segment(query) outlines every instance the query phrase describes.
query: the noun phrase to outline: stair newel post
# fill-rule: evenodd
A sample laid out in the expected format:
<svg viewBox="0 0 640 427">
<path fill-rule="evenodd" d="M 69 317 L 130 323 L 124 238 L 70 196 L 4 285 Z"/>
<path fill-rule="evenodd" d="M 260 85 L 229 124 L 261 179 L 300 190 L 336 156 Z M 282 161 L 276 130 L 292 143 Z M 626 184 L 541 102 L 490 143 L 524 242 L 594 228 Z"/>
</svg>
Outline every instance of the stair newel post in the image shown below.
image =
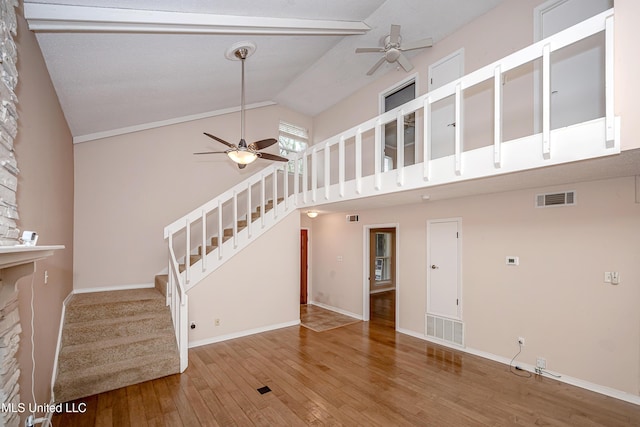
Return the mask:
<svg viewBox="0 0 640 427">
<path fill-rule="evenodd" d="M 179 313 L 180 311 L 179 320 L 179 330 L 180 330 L 178 343 L 180 356 L 180 371 L 181 373 L 185 371 L 188 365 L 188 297 L 186 293 L 180 295 Z"/>
<path fill-rule="evenodd" d="M 190 258 L 191 252 L 190 253 L 191 241 L 190 243 L 191 237 L 191 227 L 190 220 L 187 216 L 186 223 L 186 235 L 185 244 L 186 248 L 185 253 L 185 283 L 188 285 L 190 282 L 190 266 L 191 262 Z"/>
<path fill-rule="evenodd" d="M 247 216 L 246 214 L 247 222 L 247 229 L 248 237 L 251 238 L 252 236 L 251 229 L 253 217 L 252 219 L 252 207 L 251 186 L 251 182 L 247 182 L 247 195 L 246 197 L 247 201 L 246 208 Z"/>
<path fill-rule="evenodd" d="M 233 243 L 234 249 L 236 249 L 238 245 L 237 241 L 238 227 L 238 208 L 237 197 L 237 193 L 234 189 L 233 194 Z"/>
<path fill-rule="evenodd" d="M 207 238 L 206 215 L 206 211 L 204 208 L 201 213 L 202 217 L 202 241 L 201 252 L 202 272 L 206 271 L 207 245 Z"/>
<path fill-rule="evenodd" d="M 218 201 L 218 207 L 217 205 L 218 216 L 218 259 L 221 260 L 223 256 L 223 240 L 224 242 L 223 233 L 222 202 L 219 198 Z"/>
<path fill-rule="evenodd" d="M 274 219 L 277 218 L 278 214 L 278 194 L 277 190 L 278 178 L 277 173 L 278 169 L 275 167 L 273 167 L 273 174 L 272 185 L 273 189 L 272 191 L 273 203 Z"/>
</svg>

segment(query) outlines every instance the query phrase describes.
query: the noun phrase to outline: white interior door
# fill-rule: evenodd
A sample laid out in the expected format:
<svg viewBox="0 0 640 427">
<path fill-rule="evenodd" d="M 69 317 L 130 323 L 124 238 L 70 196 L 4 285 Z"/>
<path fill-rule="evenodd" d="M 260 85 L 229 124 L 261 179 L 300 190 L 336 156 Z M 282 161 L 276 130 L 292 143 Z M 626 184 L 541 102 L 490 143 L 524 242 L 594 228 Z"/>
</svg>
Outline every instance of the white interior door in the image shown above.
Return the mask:
<svg viewBox="0 0 640 427">
<path fill-rule="evenodd" d="M 427 238 L 428 242 L 427 255 L 427 313 L 440 316 L 461 320 L 461 313 L 460 296 L 461 292 L 460 269 L 460 229 L 461 223 L 459 219 L 447 220 L 429 221 L 427 225 Z"/>
<path fill-rule="evenodd" d="M 450 96 L 432 105 L 431 128 L 431 139 L 432 143 L 431 152 L 431 159 L 436 159 L 454 154 L 455 136 L 455 101 L 453 96 Z M 463 50 L 459 50 L 437 62 L 433 64 L 429 67 L 429 92 L 455 80 L 463 76 L 464 70 L 463 58 L 464 54 Z"/>
<path fill-rule="evenodd" d="M 553 53 L 551 59 L 551 128 L 555 129 L 605 116 L 604 81 L 604 35 L 598 34 L 576 44 L 567 47 Z M 541 40 L 613 7 L 613 0 L 551 0 L 536 8 L 534 14 L 535 41 Z M 535 94 L 538 106 L 541 98 L 539 71 L 534 80 L 537 86 Z M 540 109 L 536 107 L 536 130 L 540 130 Z"/>
</svg>

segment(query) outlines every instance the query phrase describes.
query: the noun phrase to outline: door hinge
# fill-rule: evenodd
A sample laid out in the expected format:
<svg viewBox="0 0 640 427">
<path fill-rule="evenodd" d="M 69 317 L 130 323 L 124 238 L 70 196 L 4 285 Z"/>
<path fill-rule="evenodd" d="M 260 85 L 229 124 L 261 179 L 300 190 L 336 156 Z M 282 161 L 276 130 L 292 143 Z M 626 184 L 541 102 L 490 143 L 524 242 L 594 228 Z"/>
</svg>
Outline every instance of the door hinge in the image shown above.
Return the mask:
<svg viewBox="0 0 640 427">
<path fill-rule="evenodd" d="M 459 232 L 456 232 L 456 238 L 459 238 Z"/>
<path fill-rule="evenodd" d="M 456 299 L 456 304 L 458 307 L 459 303 L 459 299 Z"/>
</svg>

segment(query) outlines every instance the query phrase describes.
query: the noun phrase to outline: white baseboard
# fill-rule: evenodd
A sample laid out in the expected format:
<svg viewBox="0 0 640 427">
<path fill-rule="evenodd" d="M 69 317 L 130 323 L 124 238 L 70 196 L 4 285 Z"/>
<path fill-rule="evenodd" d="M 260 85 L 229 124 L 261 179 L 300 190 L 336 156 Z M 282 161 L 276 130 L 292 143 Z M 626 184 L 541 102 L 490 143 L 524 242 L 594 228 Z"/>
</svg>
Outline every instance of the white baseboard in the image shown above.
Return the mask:
<svg viewBox="0 0 640 427">
<path fill-rule="evenodd" d="M 552 379 L 614 398 L 634 404 L 640 405 L 640 396 L 590 382 L 560 373 L 553 372 L 554 375 L 558 375 L 561 377 L 545 376 Z M 398 328 L 397 331 L 404 334 L 453 349 L 474 355 L 497 362 L 507 365 L 511 363 L 511 359 L 480 350 L 467 347 L 458 346 L 423 335 L 414 331 Z M 514 364 L 527 371 L 535 374 L 535 366 L 519 362 Z"/>
<path fill-rule="evenodd" d="M 300 324 L 300 320 L 299 320 L 261 327 L 252 329 L 229 334 L 222 335 L 210 338 L 194 341 L 190 341 L 188 345 L 189 348 L 193 348 L 206 345 L 243 337 L 260 333 L 298 325 Z"/>
<path fill-rule="evenodd" d="M 74 289 L 73 292 L 75 294 L 90 293 L 96 292 L 115 291 L 125 290 L 142 289 L 152 288 L 155 287 L 155 283 L 146 283 L 140 284 L 119 285 L 91 288 L 84 288 Z"/>
<path fill-rule="evenodd" d="M 318 302 L 314 301 L 310 301 L 308 304 L 314 305 L 328 310 L 354 318 L 358 320 L 363 320 L 363 316 L 358 314 L 354 313 L 335 307 L 331 306 Z"/>
</svg>

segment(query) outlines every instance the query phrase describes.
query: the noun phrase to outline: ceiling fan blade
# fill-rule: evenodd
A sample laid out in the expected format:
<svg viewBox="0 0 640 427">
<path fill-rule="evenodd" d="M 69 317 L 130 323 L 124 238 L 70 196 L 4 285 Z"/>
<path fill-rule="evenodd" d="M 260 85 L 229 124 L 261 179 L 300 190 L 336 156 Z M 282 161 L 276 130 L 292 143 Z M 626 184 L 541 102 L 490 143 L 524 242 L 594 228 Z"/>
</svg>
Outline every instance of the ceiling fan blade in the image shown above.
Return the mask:
<svg viewBox="0 0 640 427">
<path fill-rule="evenodd" d="M 397 44 L 399 43 L 400 33 L 400 25 L 396 25 L 392 24 L 390 33 L 389 38 L 389 43 L 393 44 Z"/>
<path fill-rule="evenodd" d="M 413 67 L 412 63 L 402 54 L 401 53 L 397 59 L 397 62 L 401 65 L 403 69 L 407 72 L 412 71 Z"/>
<path fill-rule="evenodd" d="M 385 57 L 383 56 L 367 73 L 368 77 L 369 76 L 373 75 L 378 68 L 386 61 Z"/>
<path fill-rule="evenodd" d="M 215 154 L 226 154 L 226 151 L 218 151 L 214 152 L 201 152 L 193 153 L 194 155 L 198 155 Z"/>
<path fill-rule="evenodd" d="M 259 157 L 263 158 L 263 159 L 276 161 L 287 162 L 290 160 L 284 157 L 268 153 L 257 153 Z"/>
<path fill-rule="evenodd" d="M 236 148 L 236 146 L 222 139 L 210 134 L 206 132 L 204 132 L 205 135 L 213 139 L 226 145 L 231 148 Z"/>
<path fill-rule="evenodd" d="M 265 139 L 258 141 L 249 144 L 248 148 L 255 151 L 264 149 L 271 146 L 279 141 L 275 140 L 277 139 L 271 138 L 269 139 Z"/>
<path fill-rule="evenodd" d="M 399 50 L 404 51 L 426 48 L 433 46 L 433 42 L 432 38 L 426 38 L 424 39 L 407 43 L 400 47 Z"/>
<path fill-rule="evenodd" d="M 356 48 L 355 53 L 369 53 L 384 52 L 384 48 L 379 47 L 375 48 L 371 47 L 373 48 Z"/>
</svg>

